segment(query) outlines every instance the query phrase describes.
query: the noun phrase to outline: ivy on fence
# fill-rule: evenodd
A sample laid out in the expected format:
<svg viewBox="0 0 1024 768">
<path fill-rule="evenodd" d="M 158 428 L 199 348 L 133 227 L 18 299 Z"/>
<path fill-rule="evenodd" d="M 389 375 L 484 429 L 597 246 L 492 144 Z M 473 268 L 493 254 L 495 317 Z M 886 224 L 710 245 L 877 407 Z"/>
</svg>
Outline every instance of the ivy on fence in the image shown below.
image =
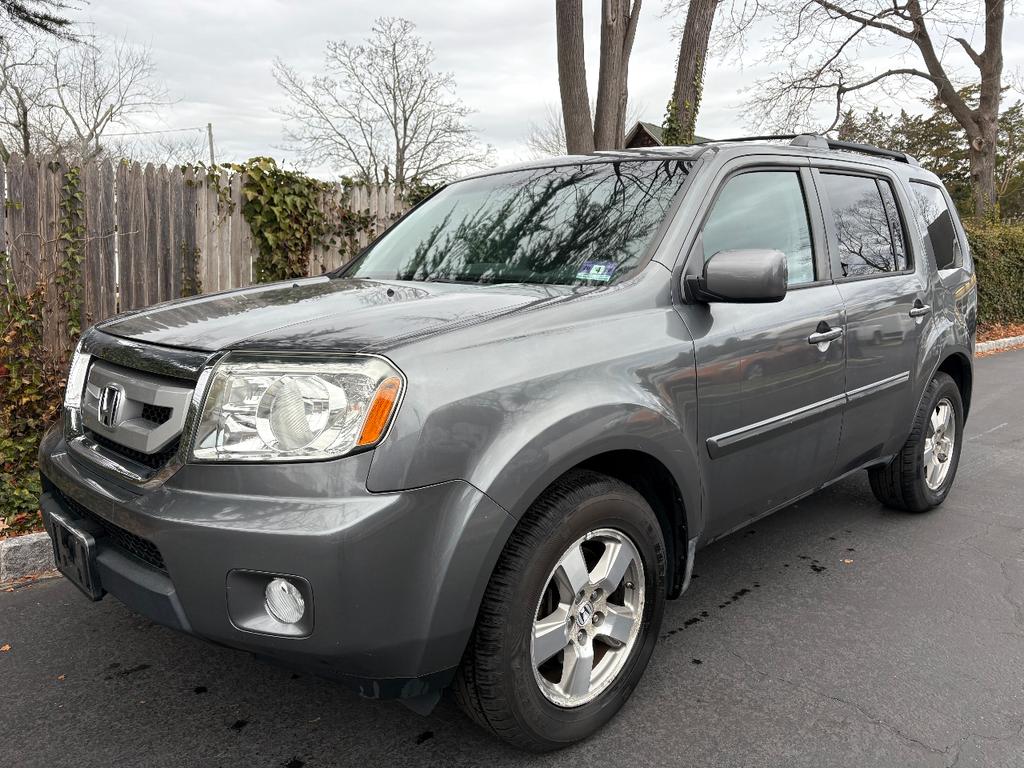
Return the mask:
<svg viewBox="0 0 1024 768">
<path fill-rule="evenodd" d="M 253 277 L 256 282 L 267 282 L 307 276 L 309 266 L 309 255 L 314 246 L 323 245 L 342 247 L 351 255 L 354 238 L 360 231 L 369 230 L 375 221 L 367 213 L 351 211 L 342 203 L 333 199 L 334 185 L 312 178 L 301 172 L 280 168 L 271 157 L 255 157 L 241 164 L 229 164 L 228 168 L 244 175 L 242 214 L 248 223 L 259 255 L 253 264 Z"/>
<path fill-rule="evenodd" d="M 62 404 L 67 361 L 49 351 L 43 341 L 45 322 L 54 315 L 66 317 L 68 336 L 73 344 L 81 332 L 82 284 L 81 268 L 85 238 L 79 168 L 72 166 L 65 170 L 62 180 L 58 228 L 58 261 L 52 280 L 57 303 L 65 312 L 47 313 L 47 307 L 54 308 L 48 274 L 41 274 L 36 284 L 25 293 L 16 284 L 8 252 L 0 250 L 0 535 L 31 530 L 39 526 L 38 497 L 41 490 L 36 463 L 39 444 L 44 431 L 56 419 Z"/>
</svg>

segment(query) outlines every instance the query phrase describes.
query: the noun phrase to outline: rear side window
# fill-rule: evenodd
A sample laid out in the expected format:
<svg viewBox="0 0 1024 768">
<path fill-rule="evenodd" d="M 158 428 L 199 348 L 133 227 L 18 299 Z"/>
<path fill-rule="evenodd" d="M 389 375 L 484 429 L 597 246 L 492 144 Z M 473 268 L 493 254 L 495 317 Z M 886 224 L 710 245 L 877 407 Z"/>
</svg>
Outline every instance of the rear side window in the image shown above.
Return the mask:
<svg viewBox="0 0 1024 768">
<path fill-rule="evenodd" d="M 828 173 L 822 173 L 821 177 L 831 209 L 843 277 L 858 277 L 906 271 L 909 267 L 903 227 L 892 189 L 887 182 L 868 177 Z"/>
<path fill-rule="evenodd" d="M 705 261 L 720 251 L 751 249 L 772 249 L 781 251 L 787 257 L 788 285 L 792 286 L 815 281 L 811 231 L 802 186 L 797 171 L 753 171 L 732 177 L 720 193 L 705 224 L 702 235 Z"/>
<path fill-rule="evenodd" d="M 953 220 L 953 215 L 941 190 L 934 186 L 919 182 L 911 182 L 912 198 L 925 247 L 939 270 L 951 269 L 963 266 L 963 257 Z"/>
</svg>

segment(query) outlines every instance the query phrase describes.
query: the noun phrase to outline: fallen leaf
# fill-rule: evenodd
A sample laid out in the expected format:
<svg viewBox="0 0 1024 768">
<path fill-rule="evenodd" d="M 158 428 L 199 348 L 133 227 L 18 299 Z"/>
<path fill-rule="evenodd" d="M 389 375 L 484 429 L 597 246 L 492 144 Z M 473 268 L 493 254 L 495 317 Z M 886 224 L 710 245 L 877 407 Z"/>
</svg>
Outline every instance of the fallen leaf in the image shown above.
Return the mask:
<svg viewBox="0 0 1024 768">
<path fill-rule="evenodd" d="M 58 682 L 59 681 L 64 681 L 66 676 L 63 674 L 62 674 L 57 677 Z"/>
<path fill-rule="evenodd" d="M 12 649 L 11 648 L 10 644 L 5 643 L 4 645 L 0 646 L 0 652 L 4 653 L 8 652 Z"/>
<path fill-rule="evenodd" d="M 843 558 L 842 563 L 846 564 L 850 564 L 854 563 L 854 560 L 850 559 L 844 559 Z"/>
</svg>

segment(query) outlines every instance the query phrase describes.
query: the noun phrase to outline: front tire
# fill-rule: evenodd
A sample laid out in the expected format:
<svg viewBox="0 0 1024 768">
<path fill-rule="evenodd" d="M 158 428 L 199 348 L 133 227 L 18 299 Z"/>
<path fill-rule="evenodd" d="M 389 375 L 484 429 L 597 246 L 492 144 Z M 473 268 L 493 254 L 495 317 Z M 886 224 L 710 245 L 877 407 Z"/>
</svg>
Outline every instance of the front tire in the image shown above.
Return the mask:
<svg viewBox="0 0 1024 768">
<path fill-rule="evenodd" d="M 540 752 L 561 748 L 593 734 L 622 707 L 643 673 L 655 645 L 665 606 L 665 548 L 659 521 L 647 501 L 631 486 L 592 471 L 572 471 L 554 483 L 524 516 L 505 547 L 486 590 L 476 627 L 454 684 L 455 699 L 473 720 L 514 746 Z"/>
<path fill-rule="evenodd" d="M 959 462 L 964 430 L 964 418 L 962 398 L 955 382 L 948 374 L 939 371 L 931 381 L 926 389 L 914 421 L 913 429 L 903 448 L 887 466 L 869 469 L 870 485 L 877 499 L 887 506 L 897 509 L 914 512 L 928 511 L 942 503 L 948 495 L 954 481 Z"/>
</svg>

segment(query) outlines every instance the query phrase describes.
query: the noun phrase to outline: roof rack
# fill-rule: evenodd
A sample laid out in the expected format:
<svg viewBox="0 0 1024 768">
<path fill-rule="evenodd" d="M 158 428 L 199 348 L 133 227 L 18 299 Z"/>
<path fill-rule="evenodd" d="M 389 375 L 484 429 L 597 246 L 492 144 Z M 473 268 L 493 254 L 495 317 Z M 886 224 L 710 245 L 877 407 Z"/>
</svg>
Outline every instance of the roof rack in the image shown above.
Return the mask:
<svg viewBox="0 0 1024 768">
<path fill-rule="evenodd" d="M 791 146 L 805 147 L 810 149 L 839 150 L 849 151 L 881 157 L 913 165 L 919 165 L 917 159 L 906 153 L 882 148 L 870 145 L 832 139 L 818 134 L 779 134 L 773 135 L 734 138 L 718 140 L 708 143 L 725 143 L 755 141 L 788 140 Z"/>
</svg>

